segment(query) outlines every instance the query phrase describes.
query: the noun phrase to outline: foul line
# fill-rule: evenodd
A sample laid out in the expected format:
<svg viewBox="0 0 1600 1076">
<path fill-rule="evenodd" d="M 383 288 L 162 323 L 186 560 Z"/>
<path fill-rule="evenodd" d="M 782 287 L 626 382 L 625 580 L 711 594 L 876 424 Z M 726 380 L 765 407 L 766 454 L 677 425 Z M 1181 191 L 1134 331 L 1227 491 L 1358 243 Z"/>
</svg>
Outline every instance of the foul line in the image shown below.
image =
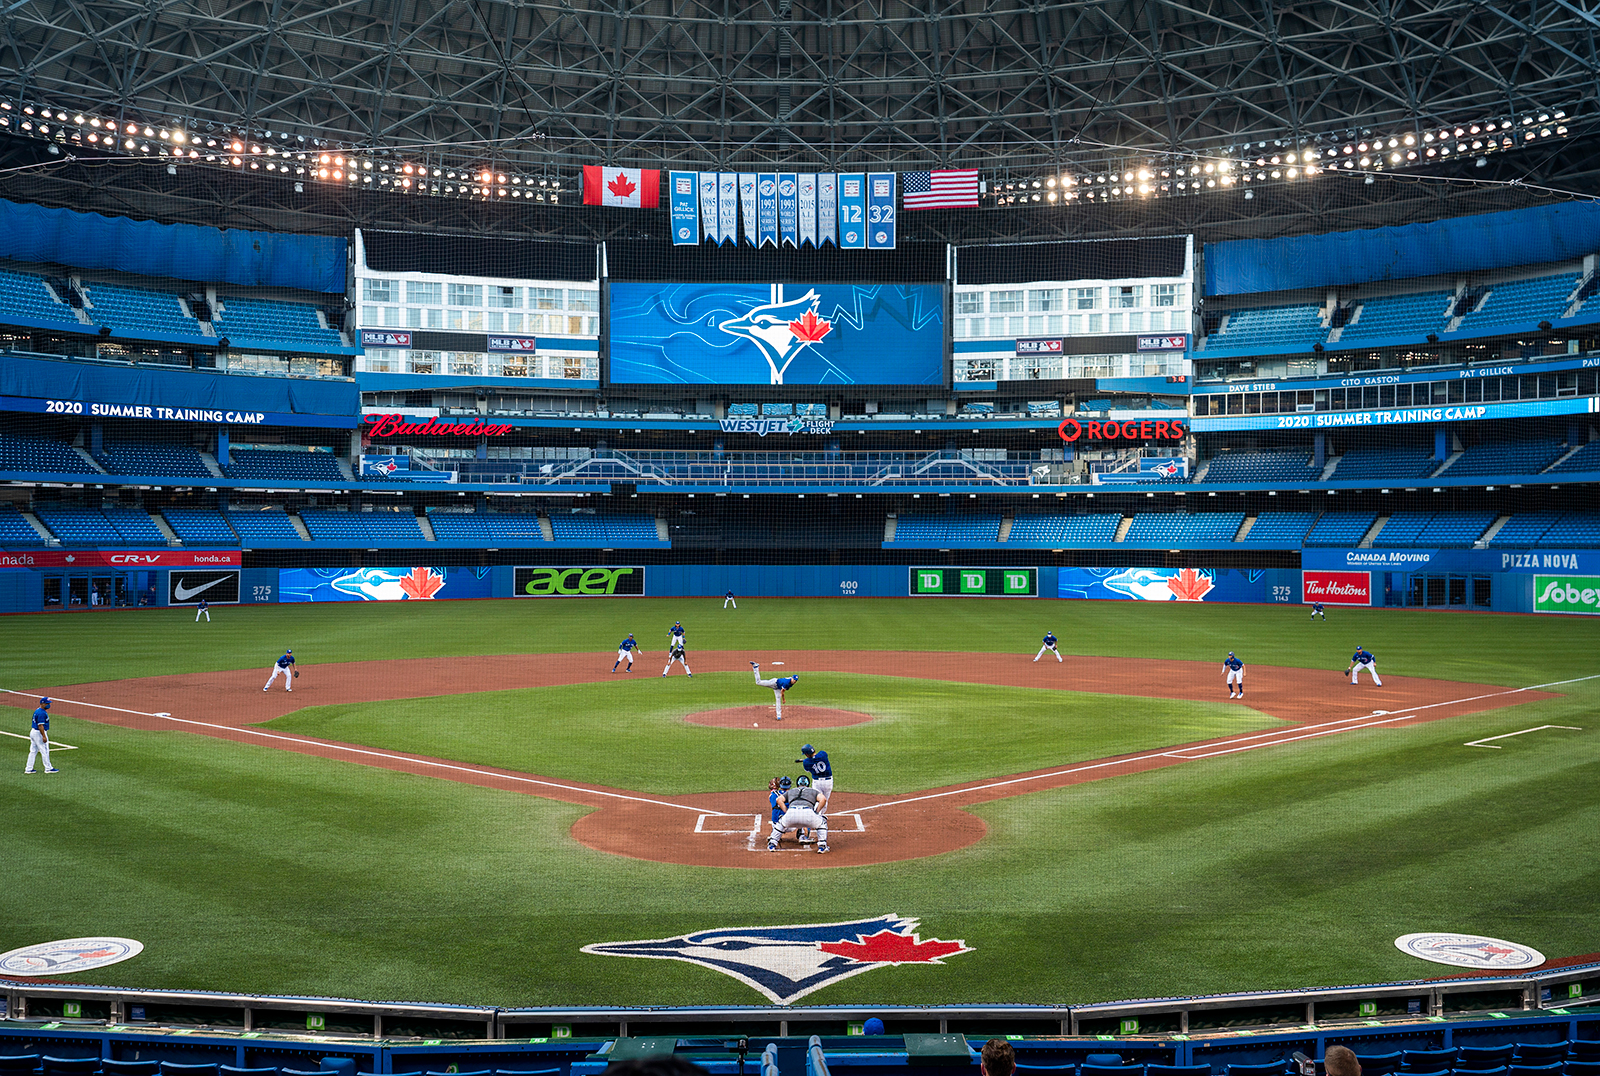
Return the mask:
<svg viewBox="0 0 1600 1076">
<path fill-rule="evenodd" d="M 48 746 L 53 750 L 74 750 L 79 748 L 72 745 L 68 745 L 59 741 L 51 740 Z M 26 735 L 12 732 L 0 731 L 0 735 L 10 736 L 20 739 L 27 740 L 31 738 Z"/>
<path fill-rule="evenodd" d="M 1163 758 L 1174 758 L 1193 761 L 1215 755 L 1247 750 L 1409 719 L 1418 711 L 1461 704 L 1591 680 L 1600 679 L 1600 673 L 1587 676 L 1529 686 L 1444 702 L 1408 708 L 1403 715 L 1372 721 L 1378 714 L 1296 727 L 1329 730 L 1290 737 L 1280 735 L 1293 729 L 1257 733 L 1189 748 L 1170 749 L 1110 760 L 1084 764 L 1050 772 L 1020 777 L 895 800 L 859 808 L 859 812 L 984 791 L 1106 768 Z M 1181 755 L 1178 751 L 1197 750 L 1203 747 L 1223 747 L 1229 749 L 1198 756 Z M 1250 740 L 1264 741 L 1239 747 L 1230 747 Z M 1331 728 L 1346 724 L 1351 728 Z"/>
<path fill-rule="evenodd" d="M 1578 731 L 1582 731 L 1581 727 L 1553 725 L 1542 725 L 1510 733 L 1503 734 L 1465 743 L 1464 746 L 1479 747 L 1484 747 L 1488 749 L 1503 749 L 1496 745 L 1492 745 L 1490 741 L 1518 736 L 1532 732 L 1550 729 L 1560 729 Z"/>
<path fill-rule="evenodd" d="M 344 753 L 409 763 L 415 765 L 518 782 L 589 795 L 679 809 L 699 813 L 699 809 L 682 804 L 588 788 L 463 765 L 440 762 L 417 757 L 341 745 L 330 742 L 272 733 L 248 727 L 236 727 L 175 717 L 166 713 L 148 713 L 52 696 L 53 700 L 71 704 L 91 707 L 235 733 L 242 733 L 280 741 L 318 747 Z M 0 689 L 9 694 L 27 695 L 31 693 Z"/>
</svg>

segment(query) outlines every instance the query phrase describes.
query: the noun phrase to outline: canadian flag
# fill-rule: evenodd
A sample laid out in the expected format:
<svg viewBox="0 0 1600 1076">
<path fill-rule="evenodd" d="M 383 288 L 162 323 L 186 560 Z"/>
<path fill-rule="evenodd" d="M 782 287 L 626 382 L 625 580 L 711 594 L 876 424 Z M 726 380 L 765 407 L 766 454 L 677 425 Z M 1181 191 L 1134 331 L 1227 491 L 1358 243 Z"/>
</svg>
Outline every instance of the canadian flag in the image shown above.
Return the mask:
<svg viewBox="0 0 1600 1076">
<path fill-rule="evenodd" d="M 583 204 L 635 208 L 656 208 L 658 204 L 659 170 L 619 168 L 605 166 L 583 166 Z"/>
</svg>

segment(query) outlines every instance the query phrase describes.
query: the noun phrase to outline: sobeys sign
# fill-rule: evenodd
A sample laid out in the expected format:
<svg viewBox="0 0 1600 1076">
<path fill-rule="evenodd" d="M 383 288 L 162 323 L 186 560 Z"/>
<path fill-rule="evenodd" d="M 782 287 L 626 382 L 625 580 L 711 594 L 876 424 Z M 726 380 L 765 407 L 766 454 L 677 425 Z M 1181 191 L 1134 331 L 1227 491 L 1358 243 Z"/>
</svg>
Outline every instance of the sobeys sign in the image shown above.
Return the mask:
<svg viewBox="0 0 1600 1076">
<path fill-rule="evenodd" d="M 1600 615 L 1600 577 L 1574 576 L 1553 576 L 1535 575 L 1534 580 L 1534 612 Z"/>
<path fill-rule="evenodd" d="M 535 596 L 587 597 L 592 596 L 640 596 L 644 594 L 645 569 L 641 566 L 623 567 L 516 567 L 514 577 L 514 593 L 516 597 Z"/>
</svg>

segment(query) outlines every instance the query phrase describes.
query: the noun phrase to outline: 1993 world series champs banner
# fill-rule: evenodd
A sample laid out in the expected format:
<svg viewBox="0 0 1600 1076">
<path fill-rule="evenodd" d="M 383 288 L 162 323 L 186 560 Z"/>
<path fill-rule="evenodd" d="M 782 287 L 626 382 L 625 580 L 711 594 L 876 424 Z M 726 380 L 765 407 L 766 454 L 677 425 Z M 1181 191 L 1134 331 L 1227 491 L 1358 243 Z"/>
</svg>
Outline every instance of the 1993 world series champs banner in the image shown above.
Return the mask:
<svg viewBox="0 0 1600 1076">
<path fill-rule="evenodd" d="M 668 202 L 674 245 L 696 245 L 707 239 L 718 244 L 744 242 L 756 247 L 819 247 L 830 243 L 842 249 L 893 249 L 896 245 L 897 173 L 746 173 L 674 171 L 669 173 Z"/>
</svg>

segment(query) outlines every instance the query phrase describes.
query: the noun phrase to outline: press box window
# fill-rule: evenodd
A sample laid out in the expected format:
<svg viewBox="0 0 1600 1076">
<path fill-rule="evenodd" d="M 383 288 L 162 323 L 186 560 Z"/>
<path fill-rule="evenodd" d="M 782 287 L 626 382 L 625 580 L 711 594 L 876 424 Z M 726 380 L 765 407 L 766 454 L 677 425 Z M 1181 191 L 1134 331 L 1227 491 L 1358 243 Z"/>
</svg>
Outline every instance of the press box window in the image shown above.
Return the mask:
<svg viewBox="0 0 1600 1076">
<path fill-rule="evenodd" d="M 1058 312 L 1063 309 L 1062 294 L 1061 289 L 1037 289 L 1028 291 L 1028 308 L 1030 313 L 1045 313 Z"/>
<path fill-rule="evenodd" d="M 1180 305 L 1182 284 L 1152 284 L 1151 289 L 1151 305 L 1157 307 L 1174 307 Z"/>
<path fill-rule="evenodd" d="M 500 309 L 520 309 L 522 305 L 521 287 L 491 286 L 488 293 L 489 307 Z"/>
<path fill-rule="evenodd" d="M 448 288 L 449 305 L 459 307 L 479 307 L 483 305 L 482 286 L 465 284 L 451 283 Z"/>
<path fill-rule="evenodd" d="M 1074 288 L 1069 290 L 1070 302 L 1070 308 L 1074 310 L 1094 310 L 1099 308 L 1100 298 L 1100 288 Z"/>
<path fill-rule="evenodd" d="M 567 295 L 567 307 L 568 311 L 598 312 L 599 308 L 598 291 L 591 289 L 569 289 Z"/>
<path fill-rule="evenodd" d="M 1024 292 L 1020 291 L 993 292 L 990 299 L 990 313 L 1024 313 Z"/>
<path fill-rule="evenodd" d="M 1111 289 L 1110 306 L 1115 309 L 1133 309 L 1142 306 L 1142 286 L 1118 286 Z"/>
<path fill-rule="evenodd" d="M 976 315 L 984 313 L 984 292 L 970 292 L 962 293 L 958 292 L 955 297 L 955 312 L 959 315 Z"/>
<path fill-rule="evenodd" d="M 395 281 L 370 278 L 366 278 L 364 282 L 364 301 L 372 303 L 389 303 L 398 301 L 398 288 Z"/>
<path fill-rule="evenodd" d="M 539 288 L 529 287 L 528 292 L 528 302 L 529 308 L 539 310 L 557 310 L 562 308 L 562 290 L 554 288 Z"/>
<path fill-rule="evenodd" d="M 434 305 L 442 305 L 442 284 L 438 282 L 428 282 L 412 281 L 407 283 L 407 303 L 421 306 Z"/>
</svg>

